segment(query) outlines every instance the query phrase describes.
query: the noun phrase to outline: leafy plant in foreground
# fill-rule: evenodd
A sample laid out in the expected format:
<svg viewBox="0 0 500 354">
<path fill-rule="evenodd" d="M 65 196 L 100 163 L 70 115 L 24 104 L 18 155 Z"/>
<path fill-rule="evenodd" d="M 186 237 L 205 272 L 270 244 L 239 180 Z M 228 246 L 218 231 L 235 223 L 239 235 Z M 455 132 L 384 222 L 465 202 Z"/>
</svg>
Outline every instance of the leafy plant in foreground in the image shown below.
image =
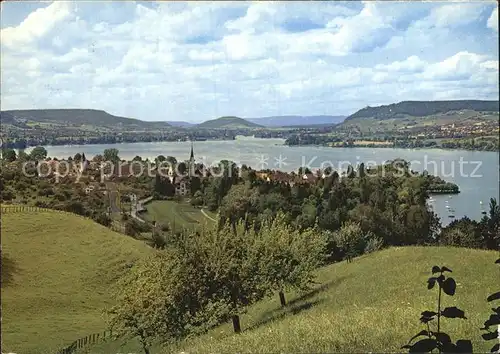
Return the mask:
<svg viewBox="0 0 500 354">
<path fill-rule="evenodd" d="M 464 312 L 456 307 L 447 307 L 441 310 L 442 304 L 442 296 L 443 292 L 447 295 L 454 296 L 456 289 L 456 281 L 451 277 L 445 277 L 444 272 L 452 272 L 452 270 L 446 267 L 432 266 L 432 274 L 439 274 L 439 276 L 433 276 L 428 279 L 428 290 L 433 289 L 438 283 L 438 294 L 437 311 L 422 311 L 420 321 L 426 325 L 427 329 L 421 331 L 411 338 L 408 344 L 402 347 L 402 349 L 408 349 L 410 353 L 429 353 L 436 350 L 440 353 L 472 353 L 472 344 L 470 340 L 459 340 L 455 343 L 453 343 L 450 336 L 446 333 L 441 331 L 441 317 L 450 318 L 450 319 L 457 318 L 466 319 Z M 421 336 L 428 337 L 411 344 L 412 341 Z M 435 325 L 435 330 L 431 330 L 431 324 Z"/>
<path fill-rule="evenodd" d="M 490 349 L 492 353 L 496 352 L 500 352 L 500 335 L 499 331 L 500 327 L 500 306 L 492 309 L 493 313 L 490 315 L 489 319 L 484 322 L 484 327 L 480 329 L 487 331 L 482 336 L 484 340 L 495 340 L 499 341 Z M 487 301 L 490 302 L 496 300 L 500 300 L 500 290 L 488 296 Z M 489 328 L 493 326 L 497 326 L 497 329 L 493 331 Z M 494 263 L 500 264 L 500 258 Z"/>
</svg>

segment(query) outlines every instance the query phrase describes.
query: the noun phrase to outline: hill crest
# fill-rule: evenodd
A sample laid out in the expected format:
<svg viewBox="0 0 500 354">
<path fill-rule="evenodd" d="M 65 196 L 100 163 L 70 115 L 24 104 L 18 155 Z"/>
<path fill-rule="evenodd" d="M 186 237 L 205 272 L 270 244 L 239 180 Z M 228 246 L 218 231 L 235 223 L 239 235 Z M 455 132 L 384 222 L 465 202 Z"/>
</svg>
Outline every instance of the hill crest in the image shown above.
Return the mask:
<svg viewBox="0 0 500 354">
<path fill-rule="evenodd" d="M 216 129 L 221 128 L 261 128 L 264 126 L 249 121 L 239 117 L 233 116 L 224 116 L 215 119 L 206 121 L 197 125 L 196 127 L 201 128 L 212 128 Z"/>
<path fill-rule="evenodd" d="M 168 128 L 172 126 L 165 122 L 161 122 L 145 121 L 137 119 L 112 115 L 103 110 L 89 109 L 31 109 L 27 110 L 9 110 L 1 111 L 1 121 L 4 123 L 9 123 L 15 120 L 20 121 L 29 121 L 41 123 L 51 123 L 68 124 L 89 125 L 110 127 L 123 126 L 121 127 L 154 128 Z"/>
<path fill-rule="evenodd" d="M 407 101 L 374 107 L 369 106 L 359 110 L 345 119 L 345 122 L 357 118 L 373 118 L 381 120 L 395 118 L 400 118 L 407 116 L 422 117 L 454 111 L 469 110 L 487 112 L 499 112 L 499 101 L 473 100 L 449 100 L 447 101 Z"/>
</svg>

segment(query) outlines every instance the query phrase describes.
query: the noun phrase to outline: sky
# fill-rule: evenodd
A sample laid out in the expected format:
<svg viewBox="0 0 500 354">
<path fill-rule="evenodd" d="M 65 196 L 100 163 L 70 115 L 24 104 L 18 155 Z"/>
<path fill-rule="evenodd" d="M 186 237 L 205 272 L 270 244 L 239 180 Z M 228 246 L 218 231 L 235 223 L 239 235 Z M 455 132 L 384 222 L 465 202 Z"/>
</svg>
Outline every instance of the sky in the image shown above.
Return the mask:
<svg viewBox="0 0 500 354">
<path fill-rule="evenodd" d="M 99 1 L 13 2 L 1 2 L 1 109 L 83 108 L 104 110 L 112 114 L 146 120 L 199 122 L 223 116 L 256 117 L 286 115 L 349 115 L 361 108 L 410 100 L 499 99 L 498 6 L 496 2 L 276 2 L 117 2 Z"/>
</svg>

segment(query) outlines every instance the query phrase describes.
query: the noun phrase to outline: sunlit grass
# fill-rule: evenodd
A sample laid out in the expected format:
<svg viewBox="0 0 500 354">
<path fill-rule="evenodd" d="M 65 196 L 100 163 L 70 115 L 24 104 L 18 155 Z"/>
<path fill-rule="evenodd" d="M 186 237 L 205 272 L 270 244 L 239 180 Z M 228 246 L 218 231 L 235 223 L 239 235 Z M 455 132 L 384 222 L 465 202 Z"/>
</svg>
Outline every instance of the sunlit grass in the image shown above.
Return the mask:
<svg viewBox="0 0 500 354">
<path fill-rule="evenodd" d="M 314 290 L 305 294 L 287 294 L 290 306 L 286 309 L 280 309 L 278 296 L 256 304 L 241 319 L 244 332 L 239 335 L 233 334 L 231 324 L 224 325 L 203 336 L 182 342 L 175 346 L 153 348 L 152 353 L 213 353 L 328 352 L 401 352 L 400 347 L 424 327 L 419 322 L 420 312 L 427 309 L 432 310 L 436 307 L 436 291 L 427 290 L 426 283 L 432 265 L 445 265 L 453 270 L 453 274 L 458 284 L 455 297 L 444 296 L 444 306 L 457 306 L 466 312 L 467 320 L 443 320 L 443 329 L 455 339 L 471 338 L 476 352 L 486 352 L 490 346 L 480 338 L 482 324 L 489 317 L 490 307 L 485 298 L 498 288 L 499 271 L 494 263 L 499 254 L 494 252 L 456 248 L 407 247 L 403 248 L 393 248 L 359 258 L 348 264 L 343 262 L 323 268 L 318 273 L 318 284 Z M 125 344 L 116 342 L 95 347 L 92 352 L 131 352 L 140 353 L 141 349 L 134 340 Z"/>
<path fill-rule="evenodd" d="M 45 211 L 41 212 L 6 213 L 2 214 L 2 351 L 25 354 L 55 351 L 81 337 L 105 330 L 105 323 L 102 314 L 103 308 L 112 303 L 110 288 L 117 278 L 137 259 L 147 254 L 150 250 L 144 243 L 114 232 L 105 227 L 86 219 L 66 213 Z"/>
<path fill-rule="evenodd" d="M 139 215 L 146 220 L 151 221 L 153 220 L 161 224 L 167 224 L 171 227 L 179 230 L 183 228 L 192 229 L 200 226 L 201 225 L 210 225 L 214 222 L 202 214 L 201 210 L 192 206 L 186 202 L 181 202 L 166 200 L 161 201 L 153 201 L 144 206 L 147 211 Z M 205 210 L 205 213 L 214 219 L 214 215 Z"/>
</svg>

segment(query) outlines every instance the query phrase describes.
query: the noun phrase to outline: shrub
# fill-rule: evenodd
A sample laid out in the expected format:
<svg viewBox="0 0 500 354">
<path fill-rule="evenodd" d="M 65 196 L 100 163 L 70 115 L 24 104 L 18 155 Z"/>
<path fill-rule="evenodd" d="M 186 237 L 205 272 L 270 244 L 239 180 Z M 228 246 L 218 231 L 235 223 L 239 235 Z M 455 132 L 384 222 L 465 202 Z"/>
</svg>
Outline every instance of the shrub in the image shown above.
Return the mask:
<svg viewBox="0 0 500 354">
<path fill-rule="evenodd" d="M 38 195 L 47 197 L 55 194 L 52 188 L 50 187 L 44 187 L 38 191 Z"/>
<path fill-rule="evenodd" d="M 55 199 L 59 201 L 63 201 L 66 200 L 66 196 L 64 194 L 60 193 L 56 193 L 54 196 Z"/>
<path fill-rule="evenodd" d="M 107 214 L 103 213 L 99 213 L 99 214 L 93 216 L 93 220 L 100 224 L 105 226 L 108 227 L 111 225 L 112 221 L 112 220 Z"/>
<path fill-rule="evenodd" d="M 375 236 L 368 238 L 364 251 L 364 253 L 371 253 L 382 249 L 384 245 L 383 239 Z"/>
<path fill-rule="evenodd" d="M 1 192 L 1 199 L 5 201 L 10 201 L 15 198 L 15 194 L 10 190 L 7 189 Z"/>
<path fill-rule="evenodd" d="M 48 206 L 49 205 L 45 202 L 41 201 L 36 201 L 34 205 L 37 207 L 43 208 L 47 208 Z"/>
<path fill-rule="evenodd" d="M 366 242 L 363 231 L 358 223 L 346 222 L 341 228 L 341 229 L 335 232 L 334 235 L 335 241 L 345 258 L 349 261 L 354 257 L 362 254 L 365 248 Z"/>
</svg>

